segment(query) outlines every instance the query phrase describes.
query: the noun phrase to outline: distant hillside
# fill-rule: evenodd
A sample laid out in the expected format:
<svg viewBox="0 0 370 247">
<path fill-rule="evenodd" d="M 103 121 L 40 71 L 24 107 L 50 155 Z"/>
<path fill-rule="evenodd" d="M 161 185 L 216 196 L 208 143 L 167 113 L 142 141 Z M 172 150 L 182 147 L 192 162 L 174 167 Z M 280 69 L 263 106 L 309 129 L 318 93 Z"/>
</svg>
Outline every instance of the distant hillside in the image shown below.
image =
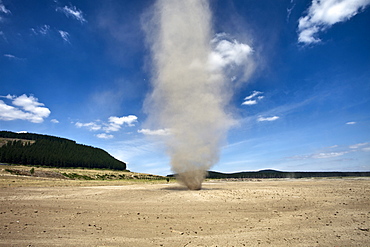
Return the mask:
<svg viewBox="0 0 370 247">
<path fill-rule="evenodd" d="M 227 173 L 216 172 L 214 171 L 208 171 L 206 178 L 213 179 L 232 179 L 265 178 L 301 178 L 324 177 L 370 177 L 370 172 L 285 172 L 269 169 L 265 170 L 247 172 Z M 173 177 L 177 175 L 172 174 L 171 175 L 167 175 L 167 177 Z"/>
<path fill-rule="evenodd" d="M 105 151 L 101 149 L 76 143 L 76 142 L 68 139 L 52 136 L 29 133 L 17 133 L 6 131 L 0 131 L 0 162 L 24 165 L 62 167 L 74 167 L 97 168 L 105 168 L 119 170 L 126 170 L 126 163 L 118 160 Z"/>
<path fill-rule="evenodd" d="M 227 173 L 223 173 L 211 171 L 208 172 L 207 178 L 212 178 L 216 179 L 225 178 L 297 178 L 320 177 L 370 177 L 370 172 L 285 172 L 274 170 L 267 169 L 269 170 L 254 171 L 250 172 Z"/>
</svg>

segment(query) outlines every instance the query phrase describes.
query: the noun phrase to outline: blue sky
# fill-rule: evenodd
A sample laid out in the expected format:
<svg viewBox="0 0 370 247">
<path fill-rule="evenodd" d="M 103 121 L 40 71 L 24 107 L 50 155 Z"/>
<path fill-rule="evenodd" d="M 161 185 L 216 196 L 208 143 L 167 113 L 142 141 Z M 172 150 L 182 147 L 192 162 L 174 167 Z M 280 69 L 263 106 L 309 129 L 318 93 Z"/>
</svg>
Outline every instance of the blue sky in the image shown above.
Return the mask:
<svg viewBox="0 0 370 247">
<path fill-rule="evenodd" d="M 228 133 L 227 140 L 221 148 L 220 160 L 211 170 L 226 172 L 257 170 L 269 168 L 287 171 L 370 171 L 370 33 L 368 28 L 370 21 L 370 0 L 284 1 L 212 0 L 210 4 L 213 29 L 213 61 L 226 70 L 233 93 L 229 108 L 237 123 Z M 0 129 L 17 132 L 24 131 L 59 136 L 75 140 L 79 143 L 102 148 L 121 160 L 127 162 L 129 170 L 165 175 L 171 173 L 169 162 L 163 145 L 156 136 L 164 134 L 165 130 L 149 130 L 146 125 L 147 114 L 143 109 L 145 98 L 151 91 L 151 74 L 150 49 L 145 41 L 143 28 L 144 16 L 154 1 L 40 0 L 34 1 L 0 0 Z"/>
</svg>

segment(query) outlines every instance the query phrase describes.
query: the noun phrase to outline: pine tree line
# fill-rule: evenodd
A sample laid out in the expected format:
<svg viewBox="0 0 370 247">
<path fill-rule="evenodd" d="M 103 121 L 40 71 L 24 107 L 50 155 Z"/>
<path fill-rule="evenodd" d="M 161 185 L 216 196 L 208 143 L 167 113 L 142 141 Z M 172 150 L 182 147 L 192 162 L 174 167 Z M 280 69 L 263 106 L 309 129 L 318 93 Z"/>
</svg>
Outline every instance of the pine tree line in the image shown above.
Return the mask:
<svg viewBox="0 0 370 247">
<path fill-rule="evenodd" d="M 105 168 L 119 170 L 125 170 L 127 165 L 123 162 L 116 159 L 103 150 L 89 146 L 78 144 L 74 141 L 62 138 L 50 136 L 27 133 L 19 133 L 21 134 L 5 131 L 0 131 L 0 137 L 4 138 L 23 139 L 23 140 L 19 140 L 9 141 L 0 148 L 0 162 L 27 165 L 37 166 L 68 167 L 74 168 L 78 167 L 93 168 Z M 33 144 L 24 140 L 36 140 Z"/>
</svg>

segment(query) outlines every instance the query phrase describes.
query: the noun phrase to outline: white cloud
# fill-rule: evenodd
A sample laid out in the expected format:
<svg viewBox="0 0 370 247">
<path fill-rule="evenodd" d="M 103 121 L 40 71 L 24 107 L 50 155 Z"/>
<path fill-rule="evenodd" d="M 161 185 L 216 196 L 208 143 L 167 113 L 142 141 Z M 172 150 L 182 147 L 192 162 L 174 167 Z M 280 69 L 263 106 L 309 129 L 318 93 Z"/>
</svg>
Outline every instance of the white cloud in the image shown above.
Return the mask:
<svg viewBox="0 0 370 247">
<path fill-rule="evenodd" d="M 288 157 L 288 159 L 299 160 L 316 159 L 324 159 L 337 157 L 341 156 L 350 152 L 351 151 L 341 151 L 339 152 L 324 152 L 316 153 L 308 155 L 299 155 L 291 157 Z"/>
<path fill-rule="evenodd" d="M 65 31 L 59 30 L 58 31 L 63 40 L 69 43 L 70 43 L 69 38 L 69 33 Z"/>
<path fill-rule="evenodd" d="M 245 101 L 241 104 L 244 105 L 254 105 L 258 103 L 257 101 L 261 100 L 265 97 L 263 96 L 257 96 L 259 95 L 263 93 L 264 92 L 257 91 L 253 91 L 252 94 L 244 98 Z M 258 99 L 253 99 L 253 98 L 257 98 Z"/>
<path fill-rule="evenodd" d="M 230 39 L 226 33 L 220 33 L 222 34 L 217 34 L 215 38 L 211 41 L 213 49 L 209 56 L 208 60 L 209 66 L 211 71 L 219 71 L 221 70 L 225 72 L 227 76 L 229 76 L 230 80 L 235 81 L 237 77 L 240 80 L 247 80 L 250 76 L 254 70 L 254 64 L 252 58 L 253 51 L 252 47 L 247 44 L 241 43 L 234 39 Z"/>
<path fill-rule="evenodd" d="M 320 42 L 321 40 L 317 37 L 317 33 L 324 31 L 329 28 L 333 25 L 337 23 L 346 21 L 357 14 L 364 9 L 370 4 L 370 0 L 312 0 L 312 5 L 309 7 L 307 15 L 299 19 L 298 32 L 298 42 L 308 44 Z"/>
<path fill-rule="evenodd" d="M 1 0 L 0 1 L 0 12 L 7 14 L 11 14 L 11 11 L 7 9 L 4 5 Z"/>
<path fill-rule="evenodd" d="M 365 146 L 370 144 L 367 142 L 364 143 L 360 143 L 349 146 L 349 148 L 354 149 L 358 149 L 360 147 Z"/>
<path fill-rule="evenodd" d="M 4 56 L 9 58 L 12 59 L 16 59 L 16 56 L 9 54 L 4 54 Z"/>
<path fill-rule="evenodd" d="M 124 124 L 125 124 L 130 127 L 134 126 L 134 123 L 137 122 L 137 117 L 134 115 L 129 115 L 127 116 L 119 117 L 113 116 L 109 117 L 108 122 L 103 122 L 103 123 L 99 120 L 91 122 L 85 123 L 77 122 L 76 121 L 75 126 L 79 128 L 86 128 L 91 131 L 96 131 L 100 130 L 105 132 L 106 133 L 97 134 L 96 137 L 106 139 L 110 139 L 114 137 L 113 135 L 108 135 L 107 133 L 119 131 Z"/>
<path fill-rule="evenodd" d="M 49 121 L 56 124 L 60 122 L 56 119 L 52 119 Z"/>
<path fill-rule="evenodd" d="M 10 121 L 15 120 L 26 120 L 35 123 L 40 123 L 44 121 L 44 118 L 47 118 L 51 112 L 48 108 L 44 107 L 43 103 L 38 102 L 38 99 L 33 96 L 28 96 L 24 94 L 18 97 L 10 95 L 0 97 L 12 100 L 12 106 L 5 103 L 4 101 L 0 100 L 0 120 Z"/>
<path fill-rule="evenodd" d="M 50 26 L 45 24 L 45 25 L 37 27 L 38 28 L 31 28 L 31 30 L 33 33 L 33 34 L 37 35 L 41 34 L 42 35 L 46 35 L 48 34 L 50 30 Z"/>
<path fill-rule="evenodd" d="M 65 14 L 67 17 L 71 17 L 81 22 L 82 23 L 87 22 L 85 18 L 83 16 L 83 12 L 75 7 L 76 6 L 69 6 L 71 7 L 65 6 L 62 8 L 58 7 L 56 10 L 61 12 Z"/>
<path fill-rule="evenodd" d="M 145 129 L 141 129 L 137 131 L 139 132 L 137 133 L 141 133 L 145 135 L 153 135 L 162 136 L 169 135 L 170 133 L 169 129 L 159 129 L 155 130 Z"/>
<path fill-rule="evenodd" d="M 98 134 L 95 136 L 101 139 L 111 139 L 115 136 L 104 133 L 100 133 L 102 134 Z"/>
<path fill-rule="evenodd" d="M 259 122 L 266 121 L 274 121 L 280 118 L 281 117 L 276 116 L 270 117 L 260 117 L 262 116 L 258 117 L 257 121 Z"/>
<path fill-rule="evenodd" d="M 294 2 L 291 2 L 292 6 L 289 8 L 287 8 L 287 22 L 289 20 L 291 13 L 295 6 L 296 5 L 292 3 Z"/>
<path fill-rule="evenodd" d="M 253 105 L 257 104 L 257 101 L 255 100 L 247 100 L 243 102 L 242 105 Z"/>
<path fill-rule="evenodd" d="M 355 122 L 348 122 L 345 124 L 349 125 L 353 125 L 357 123 Z"/>
<path fill-rule="evenodd" d="M 40 31 L 38 32 L 42 34 L 45 35 L 49 32 L 50 28 L 50 26 L 48 25 L 44 25 L 40 27 L 38 31 Z"/>
<path fill-rule="evenodd" d="M 361 149 L 363 150 L 361 151 L 370 152 L 370 147 L 366 147 Z"/>
<path fill-rule="evenodd" d="M 84 123 L 77 122 L 76 124 L 75 122 L 75 126 L 79 128 L 83 128 L 82 127 L 86 128 L 91 131 L 96 131 L 101 129 L 102 128 L 101 125 L 98 124 L 94 122 Z"/>
<path fill-rule="evenodd" d="M 252 94 L 244 98 L 244 100 L 248 100 L 253 98 L 257 96 L 258 95 L 262 94 L 262 92 L 258 91 L 253 91 Z"/>
<path fill-rule="evenodd" d="M 344 152 L 334 152 L 320 153 L 311 155 L 310 158 L 319 159 L 325 158 L 329 158 L 341 156 L 349 152 L 345 151 L 342 151 Z"/>
<path fill-rule="evenodd" d="M 10 54 L 5 54 L 2 56 L 6 57 L 11 60 L 16 60 L 21 61 L 26 60 L 24 58 L 20 58 L 14 55 Z"/>
<path fill-rule="evenodd" d="M 129 115 L 129 116 L 118 117 L 114 116 L 109 117 L 108 122 L 109 120 L 109 123 L 104 129 L 106 132 L 117 131 L 120 129 L 123 124 L 128 124 L 126 125 L 130 127 L 134 126 L 134 123 L 137 122 L 137 117 L 133 115 Z"/>
</svg>

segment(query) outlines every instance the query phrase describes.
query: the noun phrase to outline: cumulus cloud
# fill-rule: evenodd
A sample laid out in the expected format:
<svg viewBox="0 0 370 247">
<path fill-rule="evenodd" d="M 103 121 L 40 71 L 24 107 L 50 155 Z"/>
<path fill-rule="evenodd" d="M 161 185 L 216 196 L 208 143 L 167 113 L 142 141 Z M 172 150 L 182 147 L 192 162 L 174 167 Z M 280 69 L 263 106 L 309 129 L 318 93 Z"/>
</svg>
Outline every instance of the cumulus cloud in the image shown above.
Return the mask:
<svg viewBox="0 0 370 247">
<path fill-rule="evenodd" d="M 85 18 L 83 16 L 83 12 L 75 7 L 76 6 L 69 6 L 71 7 L 65 6 L 63 8 L 59 7 L 55 10 L 63 13 L 68 17 L 70 17 L 79 21 L 82 23 L 87 22 Z"/>
<path fill-rule="evenodd" d="M 170 133 L 169 129 L 159 129 L 155 130 L 145 129 L 141 129 L 137 131 L 139 132 L 137 133 L 141 133 L 145 135 L 151 135 L 162 136 L 169 135 Z"/>
<path fill-rule="evenodd" d="M 298 42 L 308 44 L 317 43 L 321 41 L 317 36 L 318 33 L 326 30 L 336 23 L 343 22 L 348 20 L 366 8 L 370 4 L 370 0 L 312 0 L 312 4 L 307 11 L 307 15 L 299 19 L 298 30 Z"/>
<path fill-rule="evenodd" d="M 48 108 L 44 107 L 43 103 L 38 102 L 38 99 L 31 95 L 29 96 L 24 94 L 18 97 L 11 95 L 4 96 L 0 96 L 0 97 L 11 101 L 12 106 L 7 104 L 2 100 L 0 100 L 0 120 L 8 121 L 17 120 L 26 120 L 35 123 L 41 123 L 49 116 L 51 112 Z"/>
<path fill-rule="evenodd" d="M 235 81 L 236 79 L 244 81 L 248 79 L 254 70 L 255 66 L 252 57 L 253 51 L 252 47 L 247 44 L 242 43 L 234 39 L 230 39 L 227 34 L 223 33 L 219 33 L 213 38 L 211 42 L 213 49 L 209 55 L 208 61 L 210 69 L 213 71 L 223 70 L 227 76 L 229 76 L 232 81 Z"/>
<path fill-rule="evenodd" d="M 258 101 L 263 99 L 265 97 L 263 96 L 257 96 L 263 93 L 259 91 L 253 91 L 252 94 L 244 98 L 244 103 L 243 101 L 242 105 L 254 105 L 258 103 Z"/>
<path fill-rule="evenodd" d="M 65 31 L 59 30 L 58 31 L 63 40 L 69 43 L 70 43 L 69 38 L 69 33 Z"/>
<path fill-rule="evenodd" d="M 274 121 L 280 118 L 281 117 L 276 116 L 268 117 L 264 117 L 260 116 L 260 118 L 259 116 L 257 120 L 258 122 L 269 121 Z"/>
<path fill-rule="evenodd" d="M 56 119 L 52 119 L 49 121 L 56 124 L 60 122 Z"/>
<path fill-rule="evenodd" d="M 106 132 L 117 131 L 121 128 L 121 126 L 125 124 L 130 127 L 134 126 L 134 123 L 137 122 L 137 117 L 134 115 L 128 115 L 130 116 L 117 117 L 113 116 L 109 117 L 109 121 L 108 125 L 103 128 Z"/>
<path fill-rule="evenodd" d="M 120 130 L 123 125 L 126 125 L 130 127 L 134 126 L 137 121 L 137 117 L 134 115 L 129 115 L 127 116 L 120 117 L 112 116 L 108 118 L 108 122 L 103 122 L 99 120 L 91 122 L 85 123 L 77 122 L 76 121 L 75 126 L 79 128 L 85 128 L 89 130 L 90 131 L 104 131 L 105 133 L 95 135 L 99 138 L 106 139 L 110 139 L 114 137 L 113 135 L 108 135 L 108 133 L 112 132 L 116 132 Z"/>
</svg>

